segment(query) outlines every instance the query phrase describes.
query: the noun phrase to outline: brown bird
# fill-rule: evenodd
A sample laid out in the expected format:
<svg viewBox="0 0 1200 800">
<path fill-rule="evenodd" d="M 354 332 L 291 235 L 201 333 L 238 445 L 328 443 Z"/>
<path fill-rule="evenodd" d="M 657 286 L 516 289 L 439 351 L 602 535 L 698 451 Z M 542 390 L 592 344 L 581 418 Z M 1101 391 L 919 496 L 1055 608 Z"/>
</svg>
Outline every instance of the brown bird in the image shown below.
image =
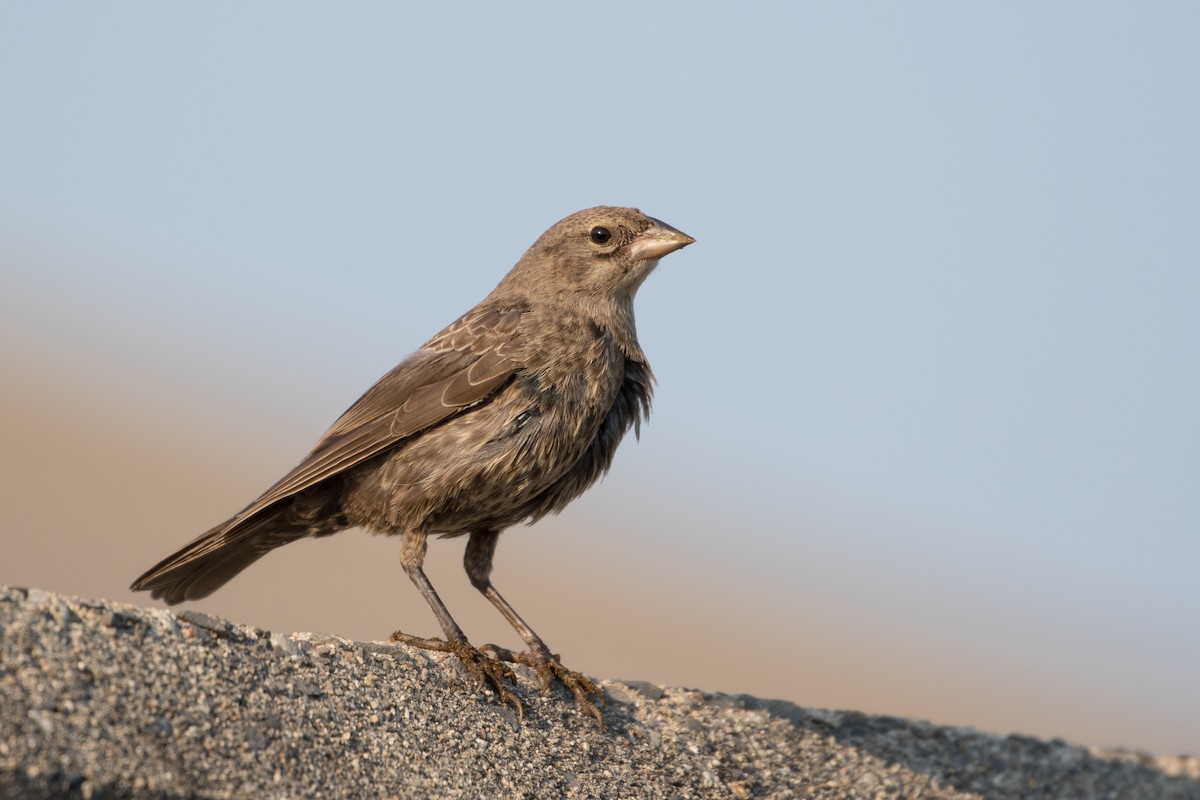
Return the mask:
<svg viewBox="0 0 1200 800">
<path fill-rule="evenodd" d="M 498 536 L 505 528 L 559 511 L 608 471 L 621 438 L 650 412 L 653 376 L 636 336 L 632 298 L 661 257 L 694 242 L 693 238 L 633 208 L 596 207 L 568 216 L 546 231 L 483 301 L 446 328 L 379 380 L 335 422 L 298 466 L 235 516 L 207 532 L 139 577 L 131 586 L 172 604 L 206 597 L 272 549 L 307 536 L 325 536 L 356 525 L 376 533 L 402 535 L 401 564 L 437 617 L 446 639 L 423 639 L 396 632 L 392 640 L 457 655 L 480 682 L 488 681 L 502 699 L 521 705 L 504 685 L 514 679 L 506 660 L 533 666 L 547 688 L 556 678 L 570 689 L 581 707 L 603 720 L 590 695 L 604 696 L 589 678 L 567 669 L 492 585 L 490 574 Z M 525 641 L 529 651 L 517 654 L 492 646 L 490 656 L 471 645 L 432 587 L 422 568 L 429 534 L 469 536 L 463 564 L 473 585 L 491 601 Z"/>
</svg>

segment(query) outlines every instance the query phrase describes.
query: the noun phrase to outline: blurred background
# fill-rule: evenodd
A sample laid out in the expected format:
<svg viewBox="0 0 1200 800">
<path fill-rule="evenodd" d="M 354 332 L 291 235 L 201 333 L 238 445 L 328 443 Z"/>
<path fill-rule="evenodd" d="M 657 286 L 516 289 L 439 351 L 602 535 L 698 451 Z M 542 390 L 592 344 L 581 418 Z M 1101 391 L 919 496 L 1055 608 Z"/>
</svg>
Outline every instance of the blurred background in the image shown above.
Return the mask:
<svg viewBox="0 0 1200 800">
<path fill-rule="evenodd" d="M 592 674 L 786 698 L 794 702 L 1169 753 L 1200 753 L 1200 584 L 1200 147 L 1200 6 L 1191 3 L 765 4 L 703 11 L 691 4 L 496 7 L 279 4 L 6 4 L 0 12 L 0 489 L 1 583 L 149 604 L 125 588 L 144 569 L 242 507 L 298 461 L 339 413 L 408 352 L 483 297 L 543 230 L 566 213 L 597 204 L 635 205 L 697 237 L 697 244 L 666 259 L 638 295 L 639 333 L 660 380 L 651 422 L 621 449 L 610 477 L 558 517 L 505 534 L 497 556 L 496 584 L 569 665 Z M 397 540 L 350 532 L 277 550 L 197 608 L 276 631 L 319 630 L 361 639 L 437 632 L 435 620 L 399 568 Z M 516 646 L 516 636 L 462 575 L 462 540 L 431 544 L 430 576 L 472 639 Z"/>
</svg>

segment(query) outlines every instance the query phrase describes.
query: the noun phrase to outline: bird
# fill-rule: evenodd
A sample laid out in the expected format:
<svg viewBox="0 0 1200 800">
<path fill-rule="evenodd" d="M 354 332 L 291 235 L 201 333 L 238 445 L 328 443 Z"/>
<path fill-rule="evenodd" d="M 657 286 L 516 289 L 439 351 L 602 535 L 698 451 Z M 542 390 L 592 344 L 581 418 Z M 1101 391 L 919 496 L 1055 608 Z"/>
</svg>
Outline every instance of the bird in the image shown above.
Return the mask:
<svg viewBox="0 0 1200 800">
<path fill-rule="evenodd" d="M 605 699 L 592 679 L 568 669 L 496 589 L 491 579 L 493 557 L 501 531 L 560 511 L 607 472 L 622 438 L 649 416 L 654 378 L 636 334 L 633 296 L 663 256 L 694 243 L 694 238 L 634 208 L 600 206 L 570 214 L 545 231 L 485 298 L 385 374 L 335 421 L 301 462 L 244 509 L 157 563 L 130 586 L 171 604 L 205 598 L 270 551 L 301 538 L 327 536 L 352 527 L 400 538 L 400 564 L 433 612 L 445 638 L 422 638 L 396 631 L 390 641 L 456 655 L 479 684 L 489 683 L 502 702 L 521 703 L 507 687 L 516 681 L 509 662 L 533 667 L 546 690 L 557 679 L 571 691 L 579 707 L 604 722 L 593 698 Z M 493 645 L 475 648 L 454 620 L 422 569 L 429 536 L 467 538 L 463 565 L 471 584 L 494 605 L 523 640 L 528 650 L 518 653 Z"/>
</svg>

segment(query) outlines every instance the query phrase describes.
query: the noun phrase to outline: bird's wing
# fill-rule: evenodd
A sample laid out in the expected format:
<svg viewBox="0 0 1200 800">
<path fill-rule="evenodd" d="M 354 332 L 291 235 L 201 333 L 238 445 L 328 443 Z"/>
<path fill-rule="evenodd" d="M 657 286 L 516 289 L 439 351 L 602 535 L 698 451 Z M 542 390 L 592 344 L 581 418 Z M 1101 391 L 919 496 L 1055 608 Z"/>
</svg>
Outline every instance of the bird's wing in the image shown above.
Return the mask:
<svg viewBox="0 0 1200 800">
<path fill-rule="evenodd" d="M 310 455 L 229 523 L 233 526 L 281 500 L 366 461 L 391 446 L 480 403 L 512 378 L 520 364 L 521 345 L 518 326 L 523 309 L 477 309 L 465 315 L 384 376 L 345 412 L 320 439 Z"/>
</svg>

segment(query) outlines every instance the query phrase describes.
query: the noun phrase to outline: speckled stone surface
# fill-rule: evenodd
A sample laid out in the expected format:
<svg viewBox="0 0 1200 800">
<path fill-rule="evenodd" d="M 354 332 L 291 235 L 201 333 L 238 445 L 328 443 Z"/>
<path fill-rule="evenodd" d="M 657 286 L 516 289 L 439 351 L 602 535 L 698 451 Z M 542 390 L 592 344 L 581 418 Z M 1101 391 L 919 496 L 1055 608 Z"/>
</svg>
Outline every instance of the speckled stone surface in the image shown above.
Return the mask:
<svg viewBox="0 0 1200 800">
<path fill-rule="evenodd" d="M 475 686 L 455 660 L 391 644 L 353 642 L 324 634 L 274 634 L 209 617 L 70 597 L 35 589 L 2 588 L 0 597 L 0 797 L 73 797 L 356 798 L 388 797 L 753 798 L 1200 798 L 1200 759 L 1157 759 L 1130 752 L 1103 752 L 1021 737 L 1002 737 L 894 718 L 805 709 L 789 703 L 624 682 L 602 681 L 608 697 L 604 732 L 558 688 L 544 694 L 532 673 L 518 667 L 524 719 Z"/>
</svg>

